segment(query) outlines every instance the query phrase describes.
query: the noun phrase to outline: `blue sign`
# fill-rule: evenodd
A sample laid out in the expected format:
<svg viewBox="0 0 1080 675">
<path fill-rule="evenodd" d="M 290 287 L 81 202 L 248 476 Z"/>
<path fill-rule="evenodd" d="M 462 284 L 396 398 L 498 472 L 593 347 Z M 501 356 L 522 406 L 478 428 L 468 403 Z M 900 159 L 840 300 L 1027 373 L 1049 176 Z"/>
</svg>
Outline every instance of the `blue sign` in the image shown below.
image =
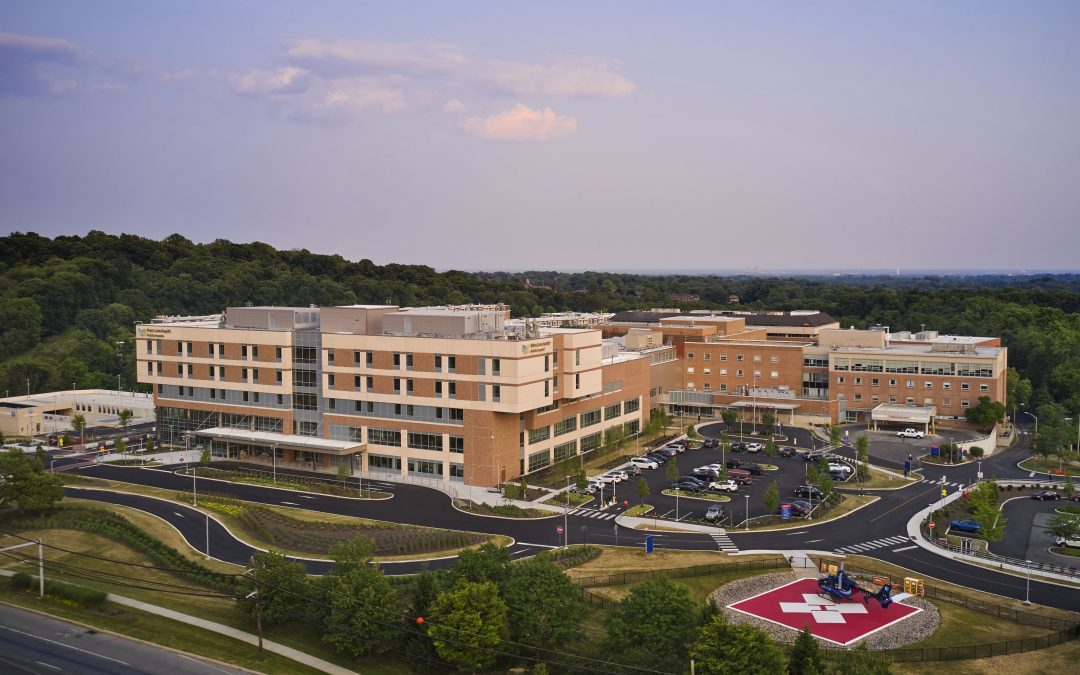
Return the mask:
<svg viewBox="0 0 1080 675">
<path fill-rule="evenodd" d="M 904 471 L 906 477 L 910 472 L 911 468 L 911 460 L 905 460 L 904 465 Z"/>
<path fill-rule="evenodd" d="M 930 451 L 930 456 L 935 457 L 939 456 L 940 452 L 940 450 L 939 446 L 931 446 Z"/>
<path fill-rule="evenodd" d="M 647 535 L 645 542 L 646 553 L 651 553 L 654 549 L 654 541 L 652 535 Z"/>
<path fill-rule="evenodd" d="M 787 520 L 791 519 L 791 515 L 792 509 L 791 504 L 780 504 L 781 515 L 782 519 Z"/>
</svg>

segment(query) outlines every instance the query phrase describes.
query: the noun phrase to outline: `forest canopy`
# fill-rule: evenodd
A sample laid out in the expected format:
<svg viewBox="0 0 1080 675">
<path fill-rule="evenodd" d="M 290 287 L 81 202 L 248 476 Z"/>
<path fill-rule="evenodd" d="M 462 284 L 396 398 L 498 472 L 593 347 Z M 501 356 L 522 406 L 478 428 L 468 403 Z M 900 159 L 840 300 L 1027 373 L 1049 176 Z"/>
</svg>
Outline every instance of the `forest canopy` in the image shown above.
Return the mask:
<svg viewBox="0 0 1080 675">
<path fill-rule="evenodd" d="M 695 276 L 539 271 L 517 272 L 439 272 L 427 266 L 350 261 L 339 255 L 316 254 L 305 250 L 279 250 L 260 242 L 240 244 L 221 239 L 202 245 L 175 234 L 159 241 L 132 235 L 112 235 L 93 230 L 85 236 L 43 237 L 33 233 L 14 233 L 0 239 L 0 389 L 14 393 L 25 391 L 29 379 L 31 391 L 115 386 L 118 373 L 125 388 L 136 388 L 131 340 L 134 321 L 148 321 L 158 314 L 209 314 L 242 304 L 292 306 L 381 303 L 409 306 L 476 303 L 507 303 L 518 318 L 556 311 L 615 311 L 664 307 L 692 309 L 731 309 L 728 296 L 738 296 L 740 310 L 816 309 L 832 315 L 845 326 L 887 325 L 893 330 L 916 330 L 922 326 L 942 333 L 999 336 L 1009 351 L 1011 401 L 1038 407 L 1056 401 L 1071 415 L 1080 414 L 1080 275 L 921 276 Z M 695 302 L 675 302 L 672 294 L 698 297 Z"/>
</svg>

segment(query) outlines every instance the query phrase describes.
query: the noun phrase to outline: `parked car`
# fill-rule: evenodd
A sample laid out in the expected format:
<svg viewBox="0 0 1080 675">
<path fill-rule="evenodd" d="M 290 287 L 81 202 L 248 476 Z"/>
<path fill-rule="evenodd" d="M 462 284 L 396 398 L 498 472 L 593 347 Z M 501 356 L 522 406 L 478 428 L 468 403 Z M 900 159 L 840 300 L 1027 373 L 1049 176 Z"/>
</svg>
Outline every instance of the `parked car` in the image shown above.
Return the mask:
<svg viewBox="0 0 1080 675">
<path fill-rule="evenodd" d="M 801 456 L 804 461 L 811 462 L 815 462 L 820 460 L 820 458 L 826 455 L 826 452 L 818 450 L 808 451 L 802 453 Z"/>
<path fill-rule="evenodd" d="M 714 438 L 707 438 L 703 443 L 702 447 L 707 448 L 714 448 L 718 446 L 718 441 Z"/>
<path fill-rule="evenodd" d="M 707 466 L 695 468 L 691 473 L 696 477 L 707 478 L 714 478 L 719 475 L 719 471 Z"/>
<path fill-rule="evenodd" d="M 598 482 L 606 484 L 611 483 L 617 483 L 617 477 L 610 473 L 606 473 L 601 475 L 590 478 L 590 480 L 594 482 Z"/>
<path fill-rule="evenodd" d="M 922 439 L 925 435 L 923 431 L 912 428 L 907 428 L 897 432 L 897 437 Z"/>
<path fill-rule="evenodd" d="M 746 452 L 751 453 L 759 453 L 763 450 L 763 446 L 761 443 L 753 442 L 746 445 Z"/>
<path fill-rule="evenodd" d="M 1071 501 L 1075 501 L 1080 502 L 1080 492 L 1076 492 L 1070 499 Z"/>
<path fill-rule="evenodd" d="M 747 446 L 745 443 L 737 442 L 733 443 L 730 449 L 731 452 L 738 453 L 745 452 Z"/>
<path fill-rule="evenodd" d="M 780 449 L 778 453 L 782 457 L 793 457 L 797 454 L 794 447 L 787 446 Z"/>
<path fill-rule="evenodd" d="M 854 469 L 849 465 L 845 463 L 839 462 L 829 462 L 828 467 L 830 472 L 835 471 L 841 472 L 845 474 L 853 473 Z"/>
<path fill-rule="evenodd" d="M 752 475 L 756 476 L 760 476 L 764 474 L 764 470 L 757 464 L 750 463 L 752 464 L 746 464 L 739 467 L 743 470 L 748 471 Z"/>
<path fill-rule="evenodd" d="M 733 480 L 729 480 L 723 481 L 715 481 L 709 484 L 708 489 L 712 491 L 721 492 L 735 492 L 739 489 L 737 483 Z"/>
<path fill-rule="evenodd" d="M 829 478 L 835 481 L 843 482 L 847 481 L 851 474 L 842 471 L 836 470 L 830 470 L 828 473 Z"/>
<path fill-rule="evenodd" d="M 725 461 L 726 467 L 730 469 L 737 468 L 741 467 L 744 463 L 742 459 L 736 458 L 727 458 Z"/>
<path fill-rule="evenodd" d="M 982 528 L 977 521 L 971 520 L 954 520 L 950 522 L 949 530 L 953 531 L 978 534 Z"/>
<path fill-rule="evenodd" d="M 640 476 L 642 473 L 642 468 L 635 465 L 631 464 L 622 470 L 630 476 Z"/>
<path fill-rule="evenodd" d="M 697 483 L 686 481 L 688 482 L 680 482 L 673 484 L 672 488 L 684 492 L 689 492 L 698 493 L 703 490 L 703 486 Z"/>
<path fill-rule="evenodd" d="M 1059 547 L 1074 548 L 1080 548 L 1080 539 L 1067 539 L 1067 537 L 1057 536 L 1054 541 L 1055 545 Z"/>
<path fill-rule="evenodd" d="M 649 469 L 656 469 L 659 467 L 659 463 L 654 459 L 647 457 L 635 457 L 630 460 L 631 467 L 632 466 Z"/>
<path fill-rule="evenodd" d="M 659 465 L 664 465 L 669 458 L 665 453 L 660 453 L 655 451 L 653 452 L 647 453 L 644 457 L 651 460 L 655 462 Z"/>
<path fill-rule="evenodd" d="M 1054 500 L 1060 499 L 1060 495 L 1054 490 L 1041 490 L 1031 495 L 1032 499 L 1041 501 Z"/>
<path fill-rule="evenodd" d="M 720 519 L 724 509 L 718 505 L 712 505 L 707 510 L 705 514 L 704 519 L 709 522 L 714 522 Z"/>
<path fill-rule="evenodd" d="M 678 450 L 676 448 L 669 446 L 663 446 L 655 451 L 661 453 L 669 458 L 673 457 L 678 454 Z"/>
<path fill-rule="evenodd" d="M 740 484 L 744 485 L 748 485 L 752 483 L 752 477 L 750 473 L 742 469 L 732 469 L 728 471 L 728 477 Z"/>
<path fill-rule="evenodd" d="M 685 475 L 678 478 L 676 482 L 692 482 L 697 484 L 703 487 L 708 484 L 708 481 L 704 480 L 701 478 L 690 475 Z"/>
<path fill-rule="evenodd" d="M 809 498 L 817 500 L 823 499 L 824 495 L 819 487 L 810 485 L 800 485 L 795 488 L 793 492 L 793 496 L 798 497 Z"/>
<path fill-rule="evenodd" d="M 809 502 L 802 500 L 794 500 L 785 503 L 790 503 L 792 514 L 797 517 L 806 517 L 811 511 L 811 506 Z M 778 515 L 782 513 L 781 507 L 774 512 Z"/>
</svg>

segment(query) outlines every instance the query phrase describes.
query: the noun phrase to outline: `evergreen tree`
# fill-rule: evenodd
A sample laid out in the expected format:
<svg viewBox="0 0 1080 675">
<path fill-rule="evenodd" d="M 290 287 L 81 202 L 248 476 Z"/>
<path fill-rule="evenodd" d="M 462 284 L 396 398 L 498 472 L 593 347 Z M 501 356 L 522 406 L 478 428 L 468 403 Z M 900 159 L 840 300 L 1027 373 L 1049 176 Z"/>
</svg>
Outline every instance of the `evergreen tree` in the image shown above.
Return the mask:
<svg viewBox="0 0 1080 675">
<path fill-rule="evenodd" d="M 787 670 L 788 675 L 824 675 L 825 671 L 823 654 L 820 646 L 811 633 L 807 625 L 799 634 L 790 652 Z"/>
<path fill-rule="evenodd" d="M 695 662 L 696 672 L 705 675 L 742 675 L 748 673 L 780 673 L 784 671 L 784 661 L 779 647 L 761 630 L 750 626 L 731 624 L 719 613 L 699 629 L 697 639 L 690 651 L 690 656 Z"/>
</svg>

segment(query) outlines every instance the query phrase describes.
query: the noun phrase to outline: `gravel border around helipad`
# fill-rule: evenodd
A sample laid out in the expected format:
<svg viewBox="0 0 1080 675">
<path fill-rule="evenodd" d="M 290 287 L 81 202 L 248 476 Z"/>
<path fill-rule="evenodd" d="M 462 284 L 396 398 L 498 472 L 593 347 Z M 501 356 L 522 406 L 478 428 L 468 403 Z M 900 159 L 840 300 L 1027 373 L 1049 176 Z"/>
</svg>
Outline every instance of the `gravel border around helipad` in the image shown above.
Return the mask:
<svg viewBox="0 0 1080 675">
<path fill-rule="evenodd" d="M 724 616 L 731 622 L 751 625 L 761 629 L 778 642 L 793 643 L 798 634 L 795 630 L 739 612 L 727 608 L 726 606 L 766 592 L 795 580 L 794 572 L 778 572 L 733 581 L 718 588 L 709 597 L 723 612 Z M 900 648 L 927 638 L 937 629 L 940 621 L 939 613 L 933 603 L 919 597 L 909 597 L 902 602 L 924 610 L 904 620 L 876 632 L 863 641 L 868 648 L 876 650 Z M 824 647 L 836 648 L 833 644 L 819 640 Z"/>
</svg>

